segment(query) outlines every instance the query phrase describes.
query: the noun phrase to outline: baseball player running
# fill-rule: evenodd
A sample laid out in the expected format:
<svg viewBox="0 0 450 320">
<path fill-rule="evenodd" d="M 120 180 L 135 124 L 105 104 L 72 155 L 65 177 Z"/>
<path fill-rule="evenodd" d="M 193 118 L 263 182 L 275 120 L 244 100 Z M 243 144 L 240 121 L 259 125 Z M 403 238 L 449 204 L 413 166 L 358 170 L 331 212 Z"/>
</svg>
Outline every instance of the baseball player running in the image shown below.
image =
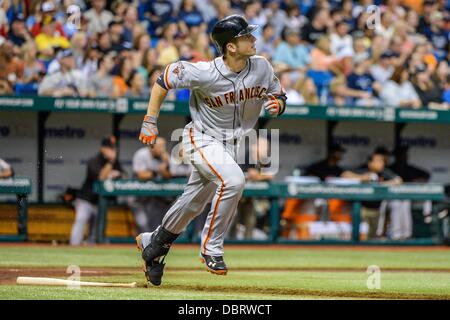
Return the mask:
<svg viewBox="0 0 450 320">
<path fill-rule="evenodd" d="M 248 24 L 244 17 L 237 15 L 231 15 L 217 22 L 212 31 L 212 38 L 219 51 L 223 55 L 209 62 L 190 63 L 185 61 L 180 61 L 167 66 L 152 89 L 147 114 L 144 118 L 139 138 L 143 143 L 153 145 L 158 134 L 157 121 L 161 105 L 170 89 L 181 88 L 189 88 L 191 92 L 189 104 L 192 120 L 184 129 L 182 142 L 183 148 L 194 168 L 183 193 L 168 211 L 159 227 L 154 232 L 138 234 L 136 241 L 144 262 L 144 270 L 147 280 L 154 285 L 160 285 L 163 274 L 164 260 L 169 251 L 171 245 L 193 219 L 202 212 L 207 203 L 211 202 L 211 207 L 202 232 L 200 258 L 209 272 L 220 275 L 226 275 L 228 269 L 223 259 L 224 250 L 223 246 L 225 234 L 233 219 L 245 185 L 245 176 L 235 160 L 239 139 L 254 127 L 263 107 L 272 116 L 281 115 L 285 110 L 286 96 L 269 62 L 264 58 L 256 55 L 255 43 L 256 39 L 251 33 L 259 26 Z"/>
</svg>

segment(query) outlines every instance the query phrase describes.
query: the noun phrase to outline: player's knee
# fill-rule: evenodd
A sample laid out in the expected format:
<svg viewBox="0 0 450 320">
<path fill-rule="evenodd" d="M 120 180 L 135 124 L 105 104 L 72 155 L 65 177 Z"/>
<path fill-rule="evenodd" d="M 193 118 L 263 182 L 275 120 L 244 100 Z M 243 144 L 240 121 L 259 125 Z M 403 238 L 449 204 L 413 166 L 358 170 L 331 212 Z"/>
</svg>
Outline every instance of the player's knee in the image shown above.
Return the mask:
<svg viewBox="0 0 450 320">
<path fill-rule="evenodd" d="M 228 190 L 236 191 L 240 192 L 244 189 L 245 185 L 245 178 L 244 173 L 240 172 L 235 174 L 231 175 L 225 179 L 224 183 L 225 185 L 225 189 Z"/>
</svg>

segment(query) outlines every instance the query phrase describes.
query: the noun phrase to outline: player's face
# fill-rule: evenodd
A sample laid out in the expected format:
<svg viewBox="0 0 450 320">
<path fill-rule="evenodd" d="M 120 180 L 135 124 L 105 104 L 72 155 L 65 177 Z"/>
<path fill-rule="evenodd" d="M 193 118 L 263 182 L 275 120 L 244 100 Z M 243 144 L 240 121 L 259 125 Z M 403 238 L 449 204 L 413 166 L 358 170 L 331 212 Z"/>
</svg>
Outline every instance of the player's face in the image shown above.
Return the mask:
<svg viewBox="0 0 450 320">
<path fill-rule="evenodd" d="M 251 56 L 256 54 L 256 46 L 255 48 L 256 40 L 256 36 L 255 38 L 252 34 L 248 34 L 237 38 L 236 43 L 236 52 L 238 55 L 245 56 Z"/>
</svg>

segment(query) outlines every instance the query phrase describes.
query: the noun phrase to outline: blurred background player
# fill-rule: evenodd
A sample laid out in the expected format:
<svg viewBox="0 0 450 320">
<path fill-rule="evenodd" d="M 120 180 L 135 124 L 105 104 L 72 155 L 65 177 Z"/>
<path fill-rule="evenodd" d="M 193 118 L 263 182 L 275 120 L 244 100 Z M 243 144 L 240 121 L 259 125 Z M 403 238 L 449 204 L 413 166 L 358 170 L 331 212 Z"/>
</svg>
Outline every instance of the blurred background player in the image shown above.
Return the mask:
<svg viewBox="0 0 450 320">
<path fill-rule="evenodd" d="M 252 239 L 254 234 L 258 216 L 265 216 L 270 205 L 266 199 L 248 198 L 242 197 L 238 206 L 237 213 L 230 228 L 229 233 L 229 238 L 237 238 L 240 233 L 240 227 L 242 226 L 244 230 L 243 234 L 238 238 Z M 266 138 L 259 136 L 257 142 L 246 148 L 245 163 L 240 165 L 248 182 L 267 181 L 272 181 L 275 175 L 263 171 L 260 169 L 271 166 L 268 162 L 269 148 L 269 142 Z"/>
<path fill-rule="evenodd" d="M 0 158 L 0 179 L 5 179 L 10 178 L 14 176 L 14 172 L 10 164 L 9 164 L 4 160 Z"/>
<path fill-rule="evenodd" d="M 170 157 L 166 149 L 166 141 L 163 137 L 158 137 L 155 143 L 152 147 L 146 146 L 136 151 L 133 157 L 133 173 L 134 177 L 142 181 L 146 181 L 168 179 L 172 177 L 170 170 Z M 133 197 L 131 208 L 135 217 L 138 231 L 138 233 L 155 230 L 161 223 L 164 216 L 173 200 L 172 198 L 154 197 Z"/>
<path fill-rule="evenodd" d="M 124 171 L 117 158 L 117 147 L 115 137 L 107 137 L 102 139 L 100 151 L 96 156 L 88 160 L 86 178 L 79 192 L 75 201 L 75 220 L 72 228 L 70 240 L 70 245 L 79 245 L 83 242 L 85 228 L 86 224 L 90 223 L 88 243 L 96 243 L 96 220 L 98 209 L 98 195 L 93 192 L 93 183 L 98 180 L 103 181 L 109 179 L 117 179 L 125 177 Z"/>
</svg>

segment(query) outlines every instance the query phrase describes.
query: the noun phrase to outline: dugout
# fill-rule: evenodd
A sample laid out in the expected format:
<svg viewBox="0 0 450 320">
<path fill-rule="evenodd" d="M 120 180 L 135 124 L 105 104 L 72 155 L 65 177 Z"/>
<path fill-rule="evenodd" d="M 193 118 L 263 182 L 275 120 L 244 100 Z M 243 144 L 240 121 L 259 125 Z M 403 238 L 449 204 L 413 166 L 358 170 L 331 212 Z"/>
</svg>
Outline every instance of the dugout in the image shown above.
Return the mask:
<svg viewBox="0 0 450 320">
<path fill-rule="evenodd" d="M 132 155 L 141 145 L 137 138 L 142 118 L 147 106 L 147 99 L 86 99 L 14 96 L 1 96 L 0 101 L 0 144 L 1 156 L 13 166 L 18 176 L 30 177 L 32 184 L 32 194 L 28 197 L 30 213 L 36 208 L 48 206 L 62 209 L 59 197 L 68 186 L 79 188 L 84 178 L 86 160 L 97 152 L 100 138 L 108 134 L 113 134 L 118 138 L 120 159 L 129 173 Z M 379 144 L 391 149 L 400 145 L 409 145 L 411 152 L 411 162 L 427 169 L 431 174 L 431 182 L 443 184 L 450 182 L 450 154 L 450 140 L 448 136 L 450 120 L 450 112 L 433 110 L 408 110 L 404 109 L 319 106 L 289 106 L 284 115 L 279 119 L 262 118 L 259 124 L 260 128 L 280 128 L 280 170 L 276 180 L 280 181 L 298 165 L 305 165 L 324 157 L 331 142 L 339 142 L 349 150 L 341 165 L 348 167 L 356 166 Z M 188 120 L 188 109 L 185 102 L 166 102 L 161 110 L 160 123 L 161 135 L 167 138 L 173 130 L 183 127 Z M 432 232 L 428 226 L 420 224 L 418 238 L 429 239 Z M 12 195 L 0 195 L 0 200 L 4 203 L 16 201 Z M 9 211 L 4 210 L 0 207 L 0 215 Z M 123 220 L 131 218 L 124 213 Z M 123 205 L 116 210 L 123 210 Z"/>
</svg>

